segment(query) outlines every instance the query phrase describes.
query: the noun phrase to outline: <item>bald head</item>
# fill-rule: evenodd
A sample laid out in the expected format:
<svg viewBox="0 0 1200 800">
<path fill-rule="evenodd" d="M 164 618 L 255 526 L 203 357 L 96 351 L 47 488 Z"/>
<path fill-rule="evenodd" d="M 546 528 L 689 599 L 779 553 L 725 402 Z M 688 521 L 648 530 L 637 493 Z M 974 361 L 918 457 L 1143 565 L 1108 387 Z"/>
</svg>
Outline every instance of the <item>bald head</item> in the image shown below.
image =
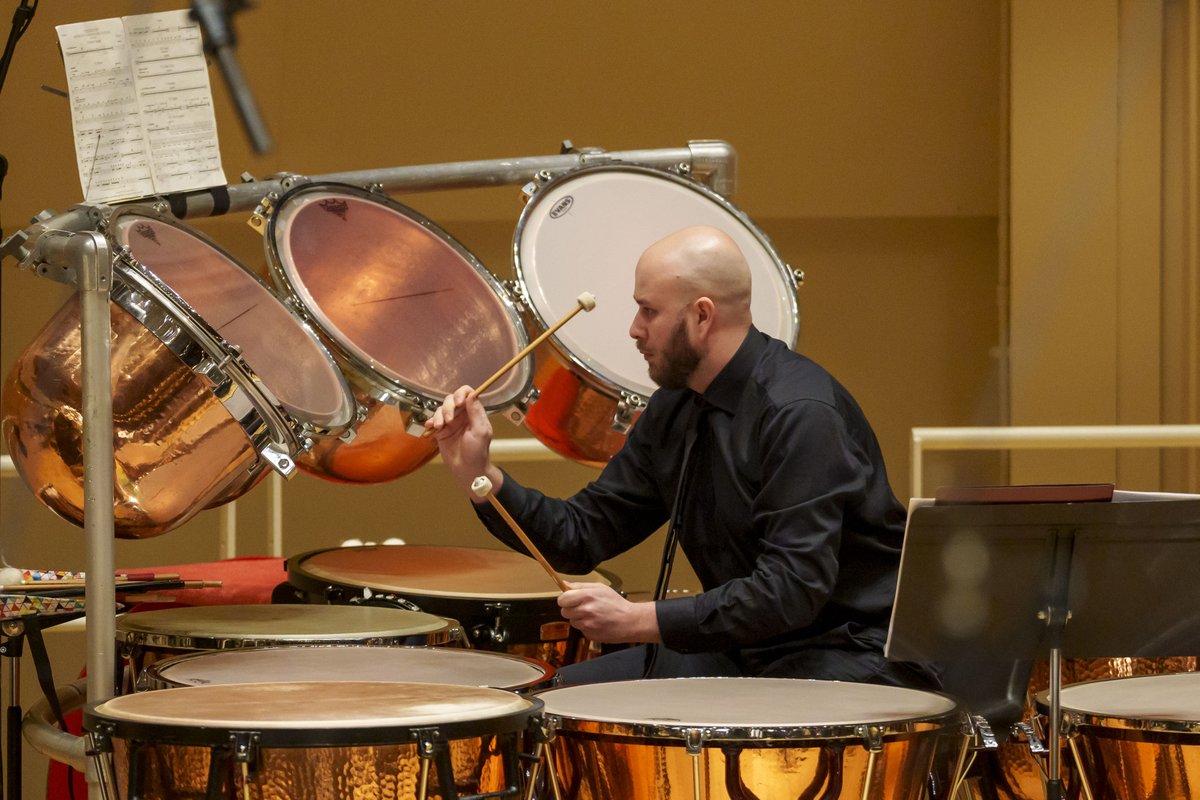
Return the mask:
<svg viewBox="0 0 1200 800">
<path fill-rule="evenodd" d="M 637 272 L 656 282 L 661 280 L 674 292 L 681 303 L 689 303 L 702 296 L 709 297 L 727 322 L 739 324 L 750 324 L 751 276 L 747 260 L 732 238 L 718 228 L 707 226 L 693 226 L 672 233 L 649 247 L 638 262 Z"/>
</svg>

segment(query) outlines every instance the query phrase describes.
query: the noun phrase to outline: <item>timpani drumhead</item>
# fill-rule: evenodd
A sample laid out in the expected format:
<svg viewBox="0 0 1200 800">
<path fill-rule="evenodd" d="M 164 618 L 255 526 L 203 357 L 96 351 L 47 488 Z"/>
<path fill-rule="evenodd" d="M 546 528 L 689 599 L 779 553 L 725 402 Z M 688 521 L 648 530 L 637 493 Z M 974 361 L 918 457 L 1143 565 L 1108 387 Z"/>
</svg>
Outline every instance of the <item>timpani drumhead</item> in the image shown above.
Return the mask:
<svg viewBox="0 0 1200 800">
<path fill-rule="evenodd" d="M 1096 724 L 1112 726 L 1120 721 L 1128 723 L 1127 727 L 1145 727 L 1159 724 L 1163 727 L 1200 726 L 1200 673 L 1190 672 L 1176 674 L 1141 676 L 1070 685 L 1062 688 L 1060 694 L 1060 706 L 1066 712 L 1082 716 Z M 1048 692 L 1038 694 L 1039 703 L 1048 707 Z"/>
<path fill-rule="evenodd" d="M 534 559 L 514 551 L 443 546 L 381 545 L 329 549 L 301 555 L 289 563 L 289 577 L 301 572 L 303 577 L 345 586 L 361 587 L 404 595 L 465 599 L 532 599 L 555 598 L 561 593 L 554 582 Z M 597 571 L 584 575 L 563 575 L 567 581 L 595 582 L 611 585 L 610 581 Z"/>
<path fill-rule="evenodd" d="M 173 608 L 127 614 L 116 619 L 117 636 L 128 643 L 156 647 L 213 650 L 274 644 L 321 644 L 377 641 L 396 641 L 417 637 L 425 644 L 442 643 L 449 640 L 456 626 L 453 621 L 426 613 L 383 607 L 292 605 L 227 605 Z"/>
<path fill-rule="evenodd" d="M 360 681 L 352 682 L 305 681 L 192 687 L 156 692 L 146 692 L 113 698 L 96 706 L 95 714 L 108 719 L 137 724 L 214 729 L 341 729 L 367 727 L 408 727 L 489 719 L 530 709 L 532 702 L 516 694 L 494 689 L 450 685 Z"/>
<path fill-rule="evenodd" d="M 165 687 L 308 681 L 397 681 L 409 683 L 432 683 L 483 687 L 519 691 L 545 684 L 555 672 L 549 665 L 529 659 L 511 655 L 453 648 L 331 646 L 249 649 L 233 651 L 189 654 L 164 661 L 149 667 L 151 683 Z"/>
<path fill-rule="evenodd" d="M 854 728 L 866 724 L 883 726 L 945 717 L 956 712 L 956 702 L 940 694 L 897 687 L 833 681 L 755 678 L 684 678 L 616 682 L 560 688 L 541 693 L 545 714 L 558 720 L 560 728 L 571 729 L 581 722 L 602 723 L 607 731 L 624 727 L 643 736 L 649 728 L 712 728 L 711 738 L 761 738 L 755 731 L 801 732 L 820 727 L 827 737 L 844 728 L 842 735 L 858 735 Z"/>
</svg>

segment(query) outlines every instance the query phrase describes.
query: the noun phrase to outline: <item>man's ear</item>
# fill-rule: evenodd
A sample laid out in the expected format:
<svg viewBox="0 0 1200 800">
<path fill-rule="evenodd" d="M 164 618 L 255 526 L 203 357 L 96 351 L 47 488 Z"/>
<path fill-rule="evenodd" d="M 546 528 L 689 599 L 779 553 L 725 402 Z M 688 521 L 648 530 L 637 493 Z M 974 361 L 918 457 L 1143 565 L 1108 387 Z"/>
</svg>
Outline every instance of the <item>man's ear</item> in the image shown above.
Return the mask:
<svg viewBox="0 0 1200 800">
<path fill-rule="evenodd" d="M 702 296 L 694 301 L 692 311 L 698 328 L 707 331 L 714 320 L 715 306 L 712 300 L 706 296 Z"/>
</svg>

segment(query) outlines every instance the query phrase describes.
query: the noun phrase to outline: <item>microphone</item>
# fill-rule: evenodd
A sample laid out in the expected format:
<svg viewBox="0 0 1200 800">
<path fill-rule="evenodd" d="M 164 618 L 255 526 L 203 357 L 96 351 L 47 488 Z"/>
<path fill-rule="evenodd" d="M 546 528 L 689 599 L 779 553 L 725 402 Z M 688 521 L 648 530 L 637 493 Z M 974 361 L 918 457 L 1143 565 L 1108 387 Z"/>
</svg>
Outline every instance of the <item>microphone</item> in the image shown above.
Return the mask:
<svg viewBox="0 0 1200 800">
<path fill-rule="evenodd" d="M 270 135 L 261 117 L 234 53 L 236 39 L 230 21 L 231 11 L 241 10 L 245 5 L 244 0 L 192 0 L 190 17 L 198 23 L 202 32 L 205 52 L 215 57 L 254 151 L 260 155 L 269 153 L 273 146 Z"/>
</svg>

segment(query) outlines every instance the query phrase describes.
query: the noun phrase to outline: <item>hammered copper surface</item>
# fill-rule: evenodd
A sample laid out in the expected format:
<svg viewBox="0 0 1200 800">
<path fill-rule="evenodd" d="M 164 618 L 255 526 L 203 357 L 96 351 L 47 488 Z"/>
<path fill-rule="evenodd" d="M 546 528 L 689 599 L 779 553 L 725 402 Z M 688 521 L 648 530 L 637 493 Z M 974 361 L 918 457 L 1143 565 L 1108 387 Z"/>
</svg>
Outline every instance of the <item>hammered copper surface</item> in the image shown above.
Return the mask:
<svg viewBox="0 0 1200 800">
<path fill-rule="evenodd" d="M 375 399 L 352 381 L 353 396 L 366 417 L 355 426 L 355 438 L 349 443 L 336 439 L 317 440 L 309 451 L 296 460 L 300 468 L 317 477 L 336 482 L 360 484 L 371 484 L 390 481 L 411 473 L 432 459 L 438 453 L 435 439 L 409 435 L 407 431 L 413 413 Z"/>
<path fill-rule="evenodd" d="M 923 800 L 940 734 L 931 726 L 931 730 L 885 741 L 876 759 L 872 779 L 867 787 L 867 752 L 860 742 L 780 741 L 767 746 L 754 742 L 733 742 L 720 746 L 705 746 L 699 755 L 701 795 L 709 800 L 776 800 L 802 797 L 829 800 L 860 800 L 868 788 L 870 797 L 891 800 Z M 692 759 L 681 742 L 639 742 L 607 736 L 585 738 L 577 732 L 560 732 L 550 745 L 554 768 L 566 797 L 587 800 L 692 800 L 695 796 Z"/>
<path fill-rule="evenodd" d="M 271 226 L 267 243 L 277 287 L 294 295 L 331 346 L 356 389 L 356 398 L 368 414 L 353 442 L 324 442 L 299 461 L 301 468 L 321 478 L 352 483 L 376 483 L 407 475 L 430 459 L 436 451 L 435 443 L 406 435 L 411 413 L 394 407 L 398 391 L 435 403 L 462 385 L 478 385 L 519 352 L 528 340 L 514 312 L 505 307 L 484 269 L 469 254 L 412 212 L 381 197 L 365 197 L 356 192 L 326 191 L 314 186 L 282 199 Z M 491 387 L 481 398 L 489 411 L 510 405 L 531 381 L 531 367 L 524 360 Z M 369 399 L 386 393 L 392 398 L 384 403 Z"/>
<path fill-rule="evenodd" d="M 560 455 L 591 466 L 603 467 L 624 443 L 625 435 L 613 430 L 613 421 L 618 407 L 616 398 L 590 386 L 557 351 L 546 345 L 536 352 L 537 365 L 534 382 L 540 394 L 537 402 L 530 406 L 524 424 L 543 444 Z"/>
<path fill-rule="evenodd" d="M 998 751 L 979 753 L 978 776 L 971 779 L 967 784 L 972 796 L 981 800 L 1040 800 L 1045 797 L 1043 771 L 1025 742 L 1010 741 L 1000 745 Z M 1115 678 L 1197 671 L 1200 658 L 1191 657 L 1160 658 L 1064 659 L 1062 671 L 1062 685 Z M 1034 701 L 1036 693 L 1047 690 L 1049 683 L 1048 661 L 1035 662 L 1027 692 L 1024 720 L 1039 719 L 1043 741 L 1048 739 L 1049 729 L 1045 718 L 1038 714 Z M 1080 788 L 1074 774 L 1076 765 L 1068 747 L 1064 746 L 1060 763 L 1064 786 L 1072 798 L 1078 796 Z M 1159 756 L 1144 745 L 1133 748 L 1142 759 L 1155 759 Z M 1189 795 L 1160 795 L 1175 800 Z M 1159 795 L 1138 795 L 1146 798 Z"/>
<path fill-rule="evenodd" d="M 236 800 L 248 796 L 256 800 L 340 800 L 347 798 L 386 798 L 390 800 L 416 800 L 421 764 L 415 744 L 334 747 L 268 748 L 260 751 L 260 760 L 248 783 L 242 780 L 241 770 L 228 762 L 220 772 L 223 789 L 216 796 Z M 199 800 L 207 797 L 211 750 L 206 747 L 145 743 L 145 775 L 140 787 L 145 800 Z M 494 737 L 455 740 L 448 743 L 456 788 L 459 795 L 501 791 L 504 787 L 503 762 Z M 114 741 L 115 765 L 121 798 L 129 798 L 129 743 L 118 738 Z M 430 768 L 427 798 L 444 798 L 435 769 Z"/>
<path fill-rule="evenodd" d="M 202 509 L 232 500 L 253 486 L 265 468 L 244 431 L 209 389 L 208 382 L 194 374 L 138 321 L 114 304 L 110 304 L 112 331 L 111 365 L 115 460 L 114 501 L 115 533 L 120 538 L 144 538 L 159 535 L 184 523 Z M 3 432 L 17 470 L 38 499 L 62 517 L 80 526 L 83 521 L 81 347 L 77 296 L 72 298 L 55 314 L 14 365 L 3 390 Z"/>
</svg>

